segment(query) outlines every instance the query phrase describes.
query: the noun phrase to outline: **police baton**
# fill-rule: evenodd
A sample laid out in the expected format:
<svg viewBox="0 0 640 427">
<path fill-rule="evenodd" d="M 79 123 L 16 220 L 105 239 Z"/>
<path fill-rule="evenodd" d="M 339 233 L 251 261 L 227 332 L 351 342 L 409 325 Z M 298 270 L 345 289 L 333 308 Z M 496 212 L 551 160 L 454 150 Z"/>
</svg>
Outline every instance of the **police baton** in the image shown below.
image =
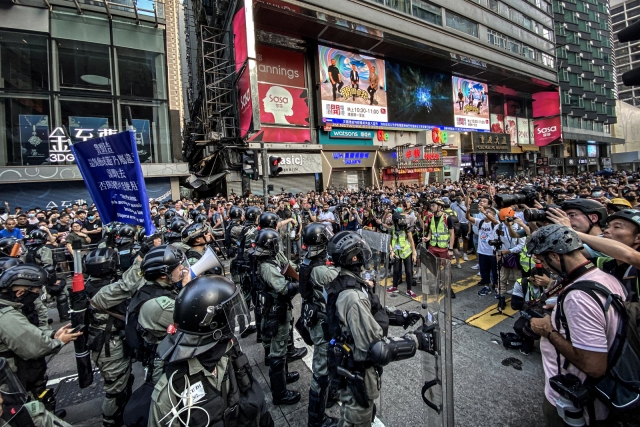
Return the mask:
<svg viewBox="0 0 640 427">
<path fill-rule="evenodd" d="M 74 266 L 74 272 L 72 285 L 71 302 L 71 322 L 74 329 L 76 328 L 83 333 L 74 342 L 75 355 L 78 372 L 78 382 L 81 389 L 85 388 L 92 384 L 93 380 L 93 372 L 91 363 L 90 352 L 87 348 L 87 310 L 89 303 L 85 290 L 84 278 L 82 271 L 82 261 L 81 250 L 82 244 L 80 240 L 76 240 L 72 242 Z"/>
</svg>

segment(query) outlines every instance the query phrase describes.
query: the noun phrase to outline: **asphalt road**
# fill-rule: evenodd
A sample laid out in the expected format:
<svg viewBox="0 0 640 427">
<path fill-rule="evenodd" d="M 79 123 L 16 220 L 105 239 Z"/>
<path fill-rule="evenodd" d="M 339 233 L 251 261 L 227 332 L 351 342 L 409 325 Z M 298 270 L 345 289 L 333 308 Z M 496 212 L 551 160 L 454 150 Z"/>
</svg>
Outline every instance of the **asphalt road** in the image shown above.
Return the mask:
<svg viewBox="0 0 640 427">
<path fill-rule="evenodd" d="M 457 293 L 452 302 L 453 369 L 454 409 L 455 425 L 462 427 L 506 426 L 529 427 L 543 426 L 541 411 L 544 377 L 538 348 L 529 357 L 502 347 L 498 333 L 511 331 L 517 314 L 512 317 L 501 315 L 494 316 L 496 301 L 492 296 L 477 296 L 479 278 L 476 270 L 472 270 L 475 260 L 464 262 L 461 269 L 453 269 L 453 288 Z M 423 403 L 420 394 L 425 379 L 433 379 L 434 358 L 421 352 L 415 358 L 389 364 L 384 370 L 376 426 L 443 426 L 441 417 Z M 76 370 L 72 344 L 49 359 L 48 370 L 51 386 L 57 390 L 58 407 L 67 409 L 66 421 L 76 426 L 101 426 L 102 380 L 96 370 L 93 385 L 83 390 L 79 389 L 75 378 Z M 308 393 L 311 376 L 311 350 L 305 359 L 291 363 L 290 369 L 299 371 L 302 379 L 289 387 L 302 392 L 302 400 L 297 405 L 276 407 L 271 404 L 267 366 L 263 364 L 263 351 L 253 335 L 240 341 L 243 349 L 249 356 L 256 377 L 265 392 L 276 426 L 307 426 Z M 386 305 L 404 309 L 420 309 L 420 303 L 405 296 L 401 293 L 386 296 Z M 134 367 L 135 387 L 142 383 L 143 372 L 139 365 Z M 392 327 L 388 335 L 402 336 L 407 331 Z M 299 297 L 295 300 L 294 315 L 299 316 L 300 306 Z M 56 328 L 59 324 L 56 310 L 50 310 Z M 337 405 L 331 410 L 336 417 L 339 409 Z M 304 346 L 302 340 L 298 337 L 296 346 Z M 399 290 L 404 291 L 406 286 L 401 285 Z"/>
</svg>

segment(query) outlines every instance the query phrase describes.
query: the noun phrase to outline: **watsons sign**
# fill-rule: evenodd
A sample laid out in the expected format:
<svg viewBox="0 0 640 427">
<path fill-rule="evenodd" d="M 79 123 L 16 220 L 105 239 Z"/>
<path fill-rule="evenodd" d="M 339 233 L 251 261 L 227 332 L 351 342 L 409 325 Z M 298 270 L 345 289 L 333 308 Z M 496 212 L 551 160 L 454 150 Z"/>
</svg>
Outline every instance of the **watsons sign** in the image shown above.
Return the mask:
<svg viewBox="0 0 640 427">
<path fill-rule="evenodd" d="M 330 131 L 329 136 L 330 138 L 343 139 L 373 139 L 375 132 L 371 130 L 364 130 L 342 129 L 335 129 Z"/>
</svg>

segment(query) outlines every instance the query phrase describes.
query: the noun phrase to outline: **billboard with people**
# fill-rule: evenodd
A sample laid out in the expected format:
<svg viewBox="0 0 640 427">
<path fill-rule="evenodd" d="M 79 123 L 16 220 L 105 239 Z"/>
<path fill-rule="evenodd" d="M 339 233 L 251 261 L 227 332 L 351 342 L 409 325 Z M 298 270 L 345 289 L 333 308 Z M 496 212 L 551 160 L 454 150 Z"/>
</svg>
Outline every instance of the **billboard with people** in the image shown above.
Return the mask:
<svg viewBox="0 0 640 427">
<path fill-rule="evenodd" d="M 489 131 L 491 127 L 489 109 L 488 88 L 487 84 L 471 80 L 461 77 L 453 76 L 452 80 L 454 103 L 454 126 L 460 128 L 464 128 Z"/>
</svg>

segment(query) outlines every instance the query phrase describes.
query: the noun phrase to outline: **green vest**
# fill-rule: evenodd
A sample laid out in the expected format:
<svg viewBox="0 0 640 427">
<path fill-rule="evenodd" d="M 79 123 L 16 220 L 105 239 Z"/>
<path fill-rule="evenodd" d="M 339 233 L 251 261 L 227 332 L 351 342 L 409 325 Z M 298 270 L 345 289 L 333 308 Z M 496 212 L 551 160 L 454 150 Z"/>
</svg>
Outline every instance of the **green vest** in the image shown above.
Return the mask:
<svg viewBox="0 0 640 427">
<path fill-rule="evenodd" d="M 525 245 L 519 255 L 519 262 L 524 272 L 529 272 L 529 271 L 535 264 L 533 260 L 533 257 L 527 255 L 528 251 L 526 245 Z"/>
<path fill-rule="evenodd" d="M 447 215 L 443 214 L 436 228 L 435 223 L 435 215 L 430 222 L 431 240 L 431 245 L 436 246 L 440 248 L 447 248 L 450 240 L 450 235 L 447 226 Z"/>
<path fill-rule="evenodd" d="M 411 245 L 408 239 L 406 231 L 401 231 L 399 232 L 394 229 L 393 231 L 391 244 L 394 252 L 402 259 L 408 258 L 412 253 Z"/>
</svg>

